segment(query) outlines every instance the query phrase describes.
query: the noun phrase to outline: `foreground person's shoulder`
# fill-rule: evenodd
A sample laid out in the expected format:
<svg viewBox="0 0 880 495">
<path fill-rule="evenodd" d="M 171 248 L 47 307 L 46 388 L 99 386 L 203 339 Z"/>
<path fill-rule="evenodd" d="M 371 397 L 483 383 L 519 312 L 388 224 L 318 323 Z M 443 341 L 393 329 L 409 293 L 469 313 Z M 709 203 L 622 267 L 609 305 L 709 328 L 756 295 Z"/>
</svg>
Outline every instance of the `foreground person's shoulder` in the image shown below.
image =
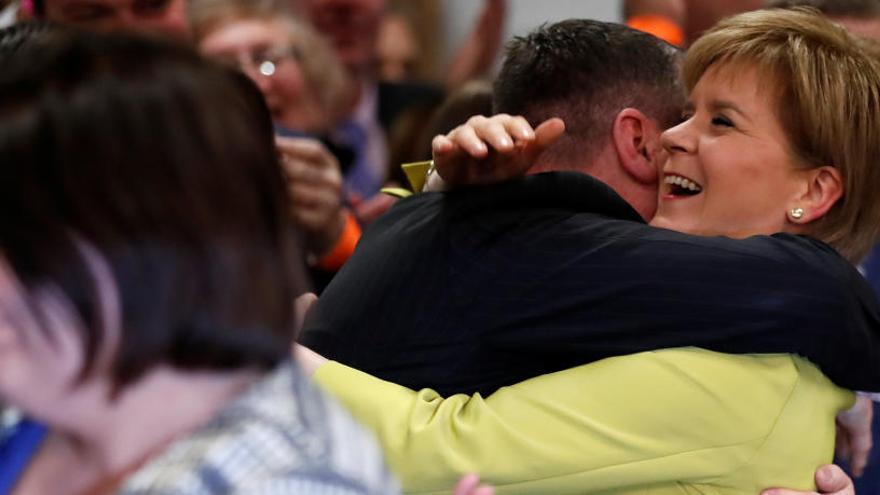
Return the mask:
<svg viewBox="0 0 880 495">
<path fill-rule="evenodd" d="M 311 385 L 297 367 L 291 363 L 284 363 L 221 412 L 206 426 L 176 442 L 131 477 L 120 494 L 129 495 L 152 493 L 185 494 L 242 493 L 294 493 L 365 494 L 398 493 L 397 484 L 384 463 L 381 451 L 371 436 L 331 399 Z"/>
</svg>

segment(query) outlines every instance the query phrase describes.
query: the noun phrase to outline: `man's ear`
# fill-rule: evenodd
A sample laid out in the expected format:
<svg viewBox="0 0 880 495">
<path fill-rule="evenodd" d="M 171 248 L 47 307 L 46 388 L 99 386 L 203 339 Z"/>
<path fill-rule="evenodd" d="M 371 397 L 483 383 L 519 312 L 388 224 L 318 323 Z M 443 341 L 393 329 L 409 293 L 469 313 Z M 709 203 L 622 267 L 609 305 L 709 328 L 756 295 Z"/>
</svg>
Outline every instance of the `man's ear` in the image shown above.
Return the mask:
<svg viewBox="0 0 880 495">
<path fill-rule="evenodd" d="M 661 149 L 659 139 L 661 131 L 653 121 L 640 111 L 633 108 L 625 108 L 616 115 L 613 126 L 612 140 L 622 167 L 633 179 L 644 184 L 652 184 L 658 182 L 658 159 L 657 155 Z"/>
<path fill-rule="evenodd" d="M 802 214 L 793 216 L 789 214 L 789 221 L 796 224 L 807 224 L 823 217 L 840 199 L 843 194 L 843 182 L 840 172 L 832 166 L 824 166 L 800 171 L 803 175 L 804 185 L 802 192 L 795 198 L 789 206 L 789 212 L 799 209 Z"/>
</svg>

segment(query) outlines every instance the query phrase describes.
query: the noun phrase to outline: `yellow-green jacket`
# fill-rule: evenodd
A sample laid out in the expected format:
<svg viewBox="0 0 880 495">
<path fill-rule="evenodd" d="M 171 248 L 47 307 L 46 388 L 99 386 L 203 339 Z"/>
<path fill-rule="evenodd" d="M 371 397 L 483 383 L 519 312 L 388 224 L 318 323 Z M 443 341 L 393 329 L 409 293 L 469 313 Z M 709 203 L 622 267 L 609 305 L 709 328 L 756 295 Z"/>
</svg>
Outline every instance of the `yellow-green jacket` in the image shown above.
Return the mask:
<svg viewBox="0 0 880 495">
<path fill-rule="evenodd" d="M 431 390 L 413 391 L 332 362 L 319 368 L 314 379 L 347 406 L 356 417 L 377 434 L 392 467 L 409 493 L 448 493 L 461 473 L 477 472 L 500 493 L 755 494 L 773 486 L 812 490 L 815 469 L 832 461 L 836 413 L 852 405 L 853 394 L 836 387 L 806 360 L 788 355 L 752 356 L 727 355 L 696 349 L 672 349 L 614 358 L 543 376 L 501 389 L 489 397 L 458 395 L 444 399 Z"/>
</svg>

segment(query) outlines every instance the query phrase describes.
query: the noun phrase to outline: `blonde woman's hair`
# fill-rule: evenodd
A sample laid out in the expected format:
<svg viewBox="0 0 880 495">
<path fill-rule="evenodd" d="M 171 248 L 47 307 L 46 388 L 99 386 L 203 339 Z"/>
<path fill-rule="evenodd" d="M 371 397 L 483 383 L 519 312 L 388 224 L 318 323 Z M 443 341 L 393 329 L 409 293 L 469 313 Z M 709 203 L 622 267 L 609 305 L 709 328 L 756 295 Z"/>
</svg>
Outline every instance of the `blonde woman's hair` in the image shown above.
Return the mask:
<svg viewBox="0 0 880 495">
<path fill-rule="evenodd" d="M 865 45 L 859 42 L 842 27 L 828 20 L 815 10 L 799 8 L 790 10 L 776 9 L 749 12 L 723 20 L 691 46 L 683 66 L 683 79 L 689 92 L 711 66 L 743 63 L 756 67 L 766 78 L 763 82 L 776 91 L 777 112 L 789 138 L 791 151 L 795 158 L 809 167 L 833 166 L 842 174 L 844 195 L 824 217 L 808 225 L 806 233 L 829 244 L 850 261 L 858 262 L 866 255 L 880 234 L 880 128 L 880 63 L 865 50 Z"/>
<path fill-rule="evenodd" d="M 325 127 L 329 128 L 345 113 L 350 103 L 351 83 L 335 52 L 330 45 L 311 25 L 294 15 L 289 0 L 189 0 L 188 11 L 191 29 L 197 43 L 215 30 L 233 21 L 254 19 L 271 22 L 282 22 L 289 31 L 291 39 L 295 41 L 299 55 L 298 62 L 302 71 L 309 94 L 316 98 L 319 108 L 326 113 Z"/>
<path fill-rule="evenodd" d="M 871 17 L 880 16 L 880 3 L 876 0 L 769 0 L 765 2 L 765 7 L 772 8 L 785 8 L 789 9 L 797 7 L 810 7 L 818 10 L 827 16 L 836 17 Z"/>
</svg>

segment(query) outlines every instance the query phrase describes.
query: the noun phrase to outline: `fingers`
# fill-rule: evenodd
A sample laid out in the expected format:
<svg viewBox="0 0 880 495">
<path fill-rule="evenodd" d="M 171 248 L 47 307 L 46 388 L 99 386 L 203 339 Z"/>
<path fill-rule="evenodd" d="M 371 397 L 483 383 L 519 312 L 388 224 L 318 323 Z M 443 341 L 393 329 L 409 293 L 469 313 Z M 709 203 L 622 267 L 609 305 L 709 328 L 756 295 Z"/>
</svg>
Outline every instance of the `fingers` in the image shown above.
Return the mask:
<svg viewBox="0 0 880 495">
<path fill-rule="evenodd" d="M 870 435 L 860 435 L 855 438 L 853 438 L 850 444 L 850 464 L 853 474 L 858 477 L 864 473 L 864 470 L 867 465 L 872 446 L 872 439 Z"/>
<path fill-rule="evenodd" d="M 803 492 L 794 490 L 786 489 L 773 488 L 761 492 L 761 495 L 819 495 L 819 492 Z"/>
<path fill-rule="evenodd" d="M 453 187 L 458 186 L 493 183 L 521 176 L 534 164 L 540 154 L 555 143 L 566 130 L 562 120 L 557 118 L 549 119 L 534 130 L 526 118 L 500 114 L 491 117 L 475 116 L 446 135 L 435 137 L 432 143 L 435 168 L 445 183 Z"/>
<path fill-rule="evenodd" d="M 435 151 L 446 152 L 458 147 L 473 158 L 481 159 L 486 157 L 490 149 L 502 154 L 506 154 L 515 150 L 516 146 L 522 147 L 535 139 L 535 133 L 528 121 L 522 117 L 500 114 L 491 117 L 477 116 L 472 117 L 464 124 L 451 131 L 444 139 L 435 140 Z"/>
<path fill-rule="evenodd" d="M 468 474 L 461 478 L 455 487 L 453 493 L 455 495 L 467 495 L 476 488 L 479 484 L 479 477 L 473 474 Z"/>
<path fill-rule="evenodd" d="M 480 485 L 480 481 L 478 475 L 470 474 L 461 478 L 461 479 L 453 490 L 453 495 L 494 495 L 494 490 L 491 486 L 485 485 Z"/>
<path fill-rule="evenodd" d="M 515 146 L 522 146 L 535 139 L 535 133 L 528 121 L 523 117 L 501 114 L 488 118 L 480 116 L 472 118 L 469 122 L 478 136 L 487 143 L 494 151 L 504 154 L 514 151 Z"/>
<path fill-rule="evenodd" d="M 872 445 L 872 435 L 871 426 L 873 414 L 873 405 L 867 397 L 859 397 L 853 407 L 837 416 L 837 423 L 838 429 L 836 450 L 841 457 L 849 460 L 853 473 L 858 477 L 862 474 L 866 466 Z"/>
<path fill-rule="evenodd" d="M 855 491 L 852 479 L 839 467 L 835 465 L 827 465 L 820 468 L 816 474 L 815 479 L 819 493 L 839 495 L 854 495 Z"/>
<path fill-rule="evenodd" d="M 534 140 L 525 146 L 524 153 L 527 162 L 532 163 L 537 159 L 540 154 L 553 145 L 559 140 L 565 132 L 565 125 L 561 118 L 551 118 L 539 125 L 534 132 Z"/>
<path fill-rule="evenodd" d="M 342 201 L 338 190 L 333 188 L 327 188 L 315 187 L 315 185 L 301 182 L 290 182 L 287 188 L 291 203 L 294 208 L 299 207 L 303 207 L 320 208 L 328 210 L 339 210 L 342 206 Z"/>
<path fill-rule="evenodd" d="M 470 123 L 458 127 L 449 133 L 448 137 L 455 142 L 456 145 L 473 158 L 481 159 L 487 156 L 489 150 L 486 143 L 478 136 L 475 125 L 469 125 Z"/>
<path fill-rule="evenodd" d="M 474 128 L 478 137 L 487 143 L 491 148 L 497 152 L 504 154 L 511 152 L 514 148 L 514 142 L 513 138 L 508 132 L 506 122 L 495 120 L 487 120 L 479 127 Z"/>
<path fill-rule="evenodd" d="M 297 157 L 286 156 L 281 159 L 282 169 L 286 178 L 290 181 L 301 182 L 313 184 L 321 184 L 341 190 L 342 176 L 338 168 L 324 164 L 314 162 Z"/>
<path fill-rule="evenodd" d="M 298 158 L 284 157 L 282 160 L 282 168 L 284 175 L 289 181 L 308 182 L 322 182 L 326 177 L 325 172 L 321 167 L 309 162 Z"/>
<path fill-rule="evenodd" d="M 835 455 L 843 459 L 849 459 L 850 455 L 850 437 L 846 429 L 843 428 L 839 425 L 837 425 L 836 430 L 835 451 Z"/>
<path fill-rule="evenodd" d="M 535 138 L 535 131 L 530 124 L 524 117 L 516 116 L 505 120 L 504 125 L 507 133 L 511 136 L 519 143 L 534 140 Z"/>
<path fill-rule="evenodd" d="M 315 184 L 320 184 L 337 189 L 337 193 L 341 191 L 342 178 L 337 159 L 317 140 L 306 138 L 285 138 L 277 137 L 276 146 L 279 152 L 282 169 L 286 177 L 291 181 Z"/>
<path fill-rule="evenodd" d="M 317 301 L 318 297 L 315 293 L 307 292 L 296 298 L 295 303 L 295 309 L 297 313 L 304 315 L 308 313 Z"/>
<path fill-rule="evenodd" d="M 295 335 L 299 334 L 307 315 L 317 301 L 318 298 L 316 294 L 309 292 L 296 298 L 294 303 L 295 325 Z"/>
<path fill-rule="evenodd" d="M 438 135 L 432 140 L 432 157 L 438 175 L 448 182 L 459 182 L 461 178 L 466 176 L 468 168 L 471 166 L 472 157 L 453 140 L 450 136 Z"/>
<path fill-rule="evenodd" d="M 473 491 L 472 495 L 494 495 L 495 491 L 493 487 L 486 485 L 480 485 L 477 489 Z"/>
<path fill-rule="evenodd" d="M 432 154 L 436 160 L 438 156 L 445 156 L 453 154 L 457 149 L 457 145 L 445 135 L 436 135 L 432 141 Z"/>
<path fill-rule="evenodd" d="M 546 148 L 550 146 L 558 140 L 564 133 L 566 128 L 563 120 L 559 118 L 551 118 L 541 123 L 534 132 L 536 144 L 541 147 Z"/>
<path fill-rule="evenodd" d="M 276 137 L 275 141 L 277 150 L 283 155 L 307 161 L 317 165 L 327 166 L 338 165 L 334 156 L 320 141 L 310 138 L 296 138 Z"/>
<path fill-rule="evenodd" d="M 291 181 L 288 185 L 289 207 L 290 215 L 293 223 L 299 227 L 305 235 L 306 246 L 316 255 L 321 255 L 329 251 L 338 239 L 344 229 L 346 218 L 338 189 L 317 187 L 313 184 Z"/>
<path fill-rule="evenodd" d="M 516 146 L 522 147 L 535 139 L 535 133 L 532 127 L 525 118 L 518 116 L 511 116 L 504 113 L 490 117 L 474 116 L 462 127 L 472 129 L 478 138 L 485 142 L 494 151 L 504 154 L 512 152 Z"/>
<path fill-rule="evenodd" d="M 301 229 L 306 236 L 306 241 L 311 248 L 320 252 L 329 247 L 337 240 L 344 227 L 345 220 L 342 208 L 331 208 L 320 205 L 314 206 L 293 204 L 290 210 L 293 223 Z"/>
<path fill-rule="evenodd" d="M 835 465 L 827 465 L 818 469 L 814 478 L 819 492 L 803 492 L 789 489 L 775 488 L 762 491 L 760 495 L 855 495 L 855 489 L 852 481 L 841 468 Z"/>
<path fill-rule="evenodd" d="M 313 238 L 311 244 L 324 246 L 338 229 L 338 220 L 341 209 L 342 178 L 336 158 L 317 140 L 306 138 L 285 138 L 277 137 L 276 146 L 279 152 L 282 170 L 287 180 L 287 189 L 290 201 L 290 210 L 294 222 Z"/>
</svg>

